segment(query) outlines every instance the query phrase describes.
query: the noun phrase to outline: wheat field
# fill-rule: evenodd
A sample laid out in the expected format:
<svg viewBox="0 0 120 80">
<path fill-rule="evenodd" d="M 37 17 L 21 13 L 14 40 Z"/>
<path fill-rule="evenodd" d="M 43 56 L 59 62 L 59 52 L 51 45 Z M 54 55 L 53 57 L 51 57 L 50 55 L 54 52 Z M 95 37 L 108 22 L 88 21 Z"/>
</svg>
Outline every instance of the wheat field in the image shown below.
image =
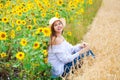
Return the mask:
<svg viewBox="0 0 120 80">
<path fill-rule="evenodd" d="M 120 36 L 119 38 L 120 30 L 120 0 L 103 0 L 101 7 L 98 12 L 93 22 L 90 26 L 90 28 L 86 35 L 84 37 L 84 41 L 88 42 L 91 48 L 95 54 L 96 56 L 96 58 L 94 59 L 90 57 L 86 57 L 83 61 L 84 61 L 84 63 L 81 68 L 74 73 L 75 74 L 70 74 L 68 78 L 70 80 L 120 80 Z"/>
</svg>

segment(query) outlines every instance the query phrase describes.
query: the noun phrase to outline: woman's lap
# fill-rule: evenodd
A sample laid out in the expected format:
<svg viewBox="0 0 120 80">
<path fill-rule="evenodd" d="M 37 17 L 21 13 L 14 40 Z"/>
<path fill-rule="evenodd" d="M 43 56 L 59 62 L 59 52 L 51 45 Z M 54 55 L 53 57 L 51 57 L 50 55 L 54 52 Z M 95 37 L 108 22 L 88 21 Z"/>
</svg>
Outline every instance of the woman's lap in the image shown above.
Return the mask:
<svg viewBox="0 0 120 80">
<path fill-rule="evenodd" d="M 63 72 L 62 76 L 65 75 L 65 74 L 70 72 L 72 66 L 76 65 L 77 61 L 79 61 L 86 56 L 87 56 L 91 55 L 94 59 L 95 57 L 94 53 L 90 50 L 85 53 L 87 54 L 84 54 L 84 53 L 79 56 L 78 57 L 74 59 L 75 60 L 64 65 L 64 74 Z"/>
</svg>

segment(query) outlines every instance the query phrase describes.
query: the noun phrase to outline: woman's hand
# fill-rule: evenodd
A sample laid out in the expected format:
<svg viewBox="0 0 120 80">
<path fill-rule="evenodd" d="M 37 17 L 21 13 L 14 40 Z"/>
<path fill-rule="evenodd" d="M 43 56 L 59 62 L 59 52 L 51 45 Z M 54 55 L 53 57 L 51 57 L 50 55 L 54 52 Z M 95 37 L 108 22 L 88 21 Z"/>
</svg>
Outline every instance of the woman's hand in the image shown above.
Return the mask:
<svg viewBox="0 0 120 80">
<path fill-rule="evenodd" d="M 80 45 L 81 49 L 82 48 L 79 52 L 81 53 L 79 54 L 84 53 L 90 50 L 89 45 L 88 47 L 88 43 L 84 42 L 83 41 Z"/>
<path fill-rule="evenodd" d="M 83 41 L 80 45 L 81 49 L 82 48 L 88 47 L 88 43 L 84 42 Z"/>
</svg>

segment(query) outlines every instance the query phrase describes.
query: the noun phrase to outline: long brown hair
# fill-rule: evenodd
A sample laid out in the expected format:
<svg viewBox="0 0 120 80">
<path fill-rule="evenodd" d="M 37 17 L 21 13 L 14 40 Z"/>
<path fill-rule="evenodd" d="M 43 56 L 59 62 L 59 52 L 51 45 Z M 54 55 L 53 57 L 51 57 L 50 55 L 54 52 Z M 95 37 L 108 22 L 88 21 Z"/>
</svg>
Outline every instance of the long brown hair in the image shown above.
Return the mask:
<svg viewBox="0 0 120 80">
<path fill-rule="evenodd" d="M 52 49 L 52 41 L 54 41 L 55 41 L 55 40 L 57 37 L 56 33 L 54 29 L 54 25 L 55 21 L 50 27 L 51 29 L 51 33 L 50 38 L 49 47 L 50 45 Z M 55 39 L 53 40 L 52 39 L 52 37 L 55 37 Z M 62 25 L 64 24 L 60 21 L 62 24 Z M 63 30 L 62 33 L 63 35 Z"/>
</svg>

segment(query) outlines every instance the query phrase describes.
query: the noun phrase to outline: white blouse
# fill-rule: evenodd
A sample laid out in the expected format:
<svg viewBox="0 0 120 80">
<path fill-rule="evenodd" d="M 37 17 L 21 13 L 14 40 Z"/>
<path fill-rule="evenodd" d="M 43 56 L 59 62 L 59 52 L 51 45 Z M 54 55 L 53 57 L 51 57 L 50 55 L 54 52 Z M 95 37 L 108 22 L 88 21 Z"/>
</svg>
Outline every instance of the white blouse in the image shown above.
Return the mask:
<svg viewBox="0 0 120 80">
<path fill-rule="evenodd" d="M 54 76 L 58 76 L 62 75 L 62 74 L 64 71 L 64 65 L 69 62 L 71 62 L 76 58 L 80 55 L 79 54 L 78 51 L 81 50 L 80 45 L 79 44 L 74 46 L 73 46 L 70 44 L 65 40 L 60 44 L 56 45 L 52 45 L 52 49 L 50 45 L 49 47 L 48 52 L 48 61 L 52 66 L 52 73 Z M 76 54 L 73 54 L 74 53 Z"/>
</svg>

